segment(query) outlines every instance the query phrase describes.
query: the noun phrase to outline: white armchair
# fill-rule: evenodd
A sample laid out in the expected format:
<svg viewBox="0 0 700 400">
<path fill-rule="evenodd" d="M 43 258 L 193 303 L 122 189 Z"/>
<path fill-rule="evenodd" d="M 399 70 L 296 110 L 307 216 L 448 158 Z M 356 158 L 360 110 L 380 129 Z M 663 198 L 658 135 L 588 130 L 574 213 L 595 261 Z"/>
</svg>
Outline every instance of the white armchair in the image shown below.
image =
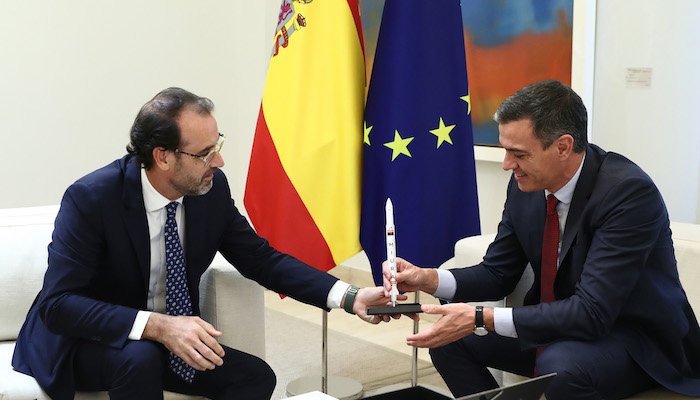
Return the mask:
<svg viewBox="0 0 700 400">
<path fill-rule="evenodd" d="M 44 272 L 47 266 L 47 247 L 50 241 L 58 206 L 0 209 L 0 400 L 9 399 L 18 400 L 23 399 L 49 400 L 48 396 L 41 390 L 33 378 L 13 370 L 11 364 L 15 341 L 29 308 L 42 285 Z M 256 283 L 245 278 L 218 253 L 210 267 L 203 276 L 200 284 L 202 317 L 224 332 L 219 341 L 231 347 L 265 358 L 264 311 L 263 288 Z M 109 399 L 106 392 L 81 393 L 75 395 L 78 400 L 99 399 Z M 194 397 L 165 392 L 165 399 L 189 399 Z"/>
</svg>

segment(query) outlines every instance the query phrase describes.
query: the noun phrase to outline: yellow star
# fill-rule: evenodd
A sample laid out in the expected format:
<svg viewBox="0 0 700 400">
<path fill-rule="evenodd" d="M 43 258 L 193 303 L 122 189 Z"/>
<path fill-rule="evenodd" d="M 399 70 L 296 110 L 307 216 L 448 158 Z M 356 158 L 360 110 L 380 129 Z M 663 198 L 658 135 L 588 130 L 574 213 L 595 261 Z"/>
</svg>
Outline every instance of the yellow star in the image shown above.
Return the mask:
<svg viewBox="0 0 700 400">
<path fill-rule="evenodd" d="M 468 104 L 468 111 L 467 113 L 468 115 L 471 114 L 471 101 L 469 93 L 468 95 L 460 97 L 460 98 Z"/>
<path fill-rule="evenodd" d="M 370 145 L 370 141 L 369 136 L 370 132 L 373 127 L 374 126 L 369 126 L 368 128 L 366 121 L 364 123 L 364 143 L 367 143 L 365 144 Z"/>
<path fill-rule="evenodd" d="M 453 130 L 456 125 L 452 125 L 446 126 L 445 125 L 442 118 L 440 118 L 439 123 L 439 127 L 436 129 L 430 130 L 431 133 L 438 137 L 437 146 L 438 149 L 442 143 L 446 141 L 451 144 L 453 144 L 449 133 Z"/>
<path fill-rule="evenodd" d="M 411 137 L 403 139 L 397 130 L 395 130 L 395 136 L 393 142 L 384 143 L 384 146 L 388 147 L 392 149 L 392 162 L 397 158 L 399 154 L 403 154 L 411 158 L 411 155 L 407 147 L 410 142 L 415 138 Z"/>
</svg>

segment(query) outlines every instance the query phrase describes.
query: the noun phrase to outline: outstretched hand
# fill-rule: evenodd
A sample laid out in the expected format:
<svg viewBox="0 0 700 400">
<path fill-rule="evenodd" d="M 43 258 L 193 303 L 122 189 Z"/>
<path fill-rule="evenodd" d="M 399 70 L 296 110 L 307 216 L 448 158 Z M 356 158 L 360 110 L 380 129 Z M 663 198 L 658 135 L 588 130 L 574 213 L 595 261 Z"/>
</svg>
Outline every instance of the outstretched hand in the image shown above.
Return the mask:
<svg viewBox="0 0 700 400">
<path fill-rule="evenodd" d="M 184 360 L 188 364 L 198 371 L 210 370 L 223 364 L 224 350 L 215 338 L 223 334 L 207 322 L 196 316 L 172 316 L 163 314 L 151 313 L 142 337 L 162 343 L 167 349 Z"/>
<path fill-rule="evenodd" d="M 400 318 L 402 314 L 386 315 L 367 315 L 367 308 L 370 306 L 386 306 L 391 304 L 391 299 L 382 286 L 377 287 L 367 287 L 359 289 L 353 307 L 353 311 L 363 320 L 372 324 L 377 324 L 383 321 L 385 322 L 389 322 L 391 318 L 396 319 Z M 399 300 L 407 300 L 407 295 L 400 295 L 396 298 Z M 417 320 L 418 316 L 415 314 L 406 314 L 412 319 Z"/>
<path fill-rule="evenodd" d="M 450 304 L 442 305 L 431 304 L 423 305 L 422 309 L 424 313 L 441 315 L 440 319 L 429 328 L 407 338 L 407 344 L 411 346 L 423 348 L 431 348 L 440 347 L 464 337 L 472 333 L 475 327 L 475 307 L 465 303 L 454 303 Z"/>
</svg>

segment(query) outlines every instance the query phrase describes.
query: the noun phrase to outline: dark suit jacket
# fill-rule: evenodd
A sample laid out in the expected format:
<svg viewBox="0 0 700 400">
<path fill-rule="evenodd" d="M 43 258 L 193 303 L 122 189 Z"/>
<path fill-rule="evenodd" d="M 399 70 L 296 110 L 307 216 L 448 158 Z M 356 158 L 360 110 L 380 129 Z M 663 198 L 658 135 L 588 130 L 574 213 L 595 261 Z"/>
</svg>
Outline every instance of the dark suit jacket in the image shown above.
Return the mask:
<svg viewBox="0 0 700 400">
<path fill-rule="evenodd" d="M 134 157 L 126 156 L 80 179 L 68 188 L 63 198 L 48 251 L 48 267 L 42 288 L 30 310 L 18 337 L 12 364 L 16 370 L 34 376 L 42 388 L 54 399 L 73 398 L 74 388 L 72 360 L 76 346 L 82 341 L 93 341 L 117 348 L 124 347 L 138 310 L 146 310 L 150 263 L 149 231 L 142 193 L 140 166 Z M 336 279 L 272 248 L 267 241 L 259 237 L 233 204 L 225 175 L 217 170 L 211 191 L 203 196 L 185 196 L 185 251 L 189 289 L 195 314 L 199 313 L 199 280 L 218 250 L 244 275 L 266 287 L 304 302 L 325 308 L 328 294 Z"/>
<path fill-rule="evenodd" d="M 633 358 L 658 382 L 669 389 L 690 395 L 700 395 L 700 328 L 679 280 L 669 225 L 669 218 L 660 193 L 650 178 L 637 166 L 622 156 L 590 144 L 574 193 L 562 239 L 561 260 L 554 287 L 557 302 L 539 304 L 541 251 L 546 208 L 543 191 L 527 193 L 520 191 L 515 181 L 511 178 L 503 214 L 496 238 L 489 247 L 483 262 L 475 267 L 452 270 L 457 282 L 456 301 L 497 300 L 513 291 L 528 262 L 532 265 L 535 277 L 533 286 L 525 296 L 525 306 L 513 308 L 513 318 L 520 342 L 525 349 L 560 340 L 592 341 L 604 335 L 614 335 L 619 338 Z"/>
</svg>

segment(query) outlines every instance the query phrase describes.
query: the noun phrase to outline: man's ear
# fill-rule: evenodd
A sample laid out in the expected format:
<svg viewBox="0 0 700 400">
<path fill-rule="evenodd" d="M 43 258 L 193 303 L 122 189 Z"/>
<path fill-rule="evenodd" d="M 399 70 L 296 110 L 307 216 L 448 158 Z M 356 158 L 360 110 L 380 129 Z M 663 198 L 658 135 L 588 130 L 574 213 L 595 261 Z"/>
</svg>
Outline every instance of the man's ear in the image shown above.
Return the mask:
<svg viewBox="0 0 700 400">
<path fill-rule="evenodd" d="M 171 152 L 162 147 L 155 147 L 152 151 L 153 158 L 154 162 L 154 167 L 158 168 L 162 170 L 169 170 L 172 165 L 173 160 L 170 156 Z"/>
<path fill-rule="evenodd" d="M 569 134 L 565 134 L 556 139 L 555 143 L 557 150 L 557 152 L 561 158 L 565 158 L 569 156 L 573 152 L 574 138 Z"/>
</svg>

